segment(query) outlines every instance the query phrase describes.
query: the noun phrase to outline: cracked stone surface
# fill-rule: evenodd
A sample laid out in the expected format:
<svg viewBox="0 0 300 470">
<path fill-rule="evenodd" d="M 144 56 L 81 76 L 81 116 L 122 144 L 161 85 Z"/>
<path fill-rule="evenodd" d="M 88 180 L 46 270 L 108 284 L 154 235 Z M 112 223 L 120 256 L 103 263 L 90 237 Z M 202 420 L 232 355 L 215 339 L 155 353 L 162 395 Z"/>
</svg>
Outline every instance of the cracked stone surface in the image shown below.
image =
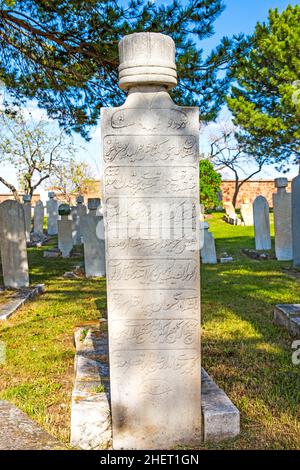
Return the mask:
<svg viewBox="0 0 300 470">
<path fill-rule="evenodd" d="M 32 420 L 24 413 L 12 404 L 6 401 L 0 400 L 0 450 L 63 450 L 64 446 L 36 423 Z"/>
</svg>

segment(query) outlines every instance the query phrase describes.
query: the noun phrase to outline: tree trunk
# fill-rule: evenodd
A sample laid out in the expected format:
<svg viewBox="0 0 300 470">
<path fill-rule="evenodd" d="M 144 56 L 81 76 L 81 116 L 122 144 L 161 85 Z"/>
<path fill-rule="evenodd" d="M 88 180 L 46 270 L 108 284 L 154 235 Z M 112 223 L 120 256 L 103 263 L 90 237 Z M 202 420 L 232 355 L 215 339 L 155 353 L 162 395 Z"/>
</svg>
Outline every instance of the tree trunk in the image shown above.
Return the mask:
<svg viewBox="0 0 300 470">
<path fill-rule="evenodd" d="M 4 185 L 11 191 L 13 195 L 15 200 L 19 202 L 21 202 L 20 199 L 18 192 L 14 185 L 13 185 L 9 183 L 4 179 L 1 176 L 0 178 L 0 182 Z"/>
<path fill-rule="evenodd" d="M 236 208 L 237 199 L 240 187 L 239 185 L 239 181 L 238 176 L 236 176 L 235 181 L 235 187 L 233 196 L 232 201 L 232 205 L 233 203 L 234 208 Z"/>
</svg>

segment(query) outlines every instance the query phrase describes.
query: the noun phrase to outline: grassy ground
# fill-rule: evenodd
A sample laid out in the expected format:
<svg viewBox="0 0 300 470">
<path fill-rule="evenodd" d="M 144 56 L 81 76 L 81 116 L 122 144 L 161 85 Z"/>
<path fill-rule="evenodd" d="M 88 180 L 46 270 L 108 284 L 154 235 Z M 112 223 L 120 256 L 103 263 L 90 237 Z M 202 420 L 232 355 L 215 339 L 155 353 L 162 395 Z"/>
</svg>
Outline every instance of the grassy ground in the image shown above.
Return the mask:
<svg viewBox="0 0 300 470">
<path fill-rule="evenodd" d="M 7 360 L 5 365 L 0 365 L 0 399 L 5 399 L 11 401 L 41 424 L 51 433 L 67 444 L 69 440 L 70 402 L 70 395 L 73 383 L 73 371 L 74 357 L 73 334 L 75 327 L 91 320 L 98 320 L 106 311 L 105 279 L 66 279 L 62 277 L 65 271 L 69 271 L 80 262 L 80 257 L 67 260 L 51 258 L 43 258 L 43 248 L 30 248 L 29 253 L 31 284 L 46 283 L 46 293 L 33 302 L 28 303 L 6 322 L 0 322 L 0 338 L 6 345 Z"/>
<path fill-rule="evenodd" d="M 286 331 L 275 325 L 272 320 L 274 304 L 279 303 L 300 303 L 299 281 L 283 273 L 281 269 L 290 267 L 290 263 L 285 262 L 252 260 L 241 254 L 241 248 L 254 248 L 252 227 L 232 227 L 221 220 L 221 214 L 215 214 L 209 221 L 216 240 L 218 254 L 226 252 L 234 257 L 234 263 L 202 266 L 202 306 L 203 328 L 202 357 L 203 365 L 223 388 L 241 411 L 242 432 L 239 438 L 217 445 L 206 445 L 205 448 L 246 449 L 300 449 L 300 418 L 299 414 L 300 366 L 292 365 L 292 340 Z M 48 289 L 43 296 L 22 308 L 11 320 L 0 324 L 0 338 L 7 345 L 7 363 L 0 367 L 0 398 L 11 401 L 21 408 L 41 424 L 51 433 L 67 443 L 69 438 L 70 396 L 72 387 L 74 350 L 72 339 L 74 328 L 78 325 L 106 315 L 105 281 L 101 279 L 89 280 L 82 279 L 66 280 L 60 276 L 78 263 L 78 259 L 67 260 L 42 258 L 42 249 L 29 249 L 29 258 L 32 283 L 45 283 Z"/>
<path fill-rule="evenodd" d="M 202 351 L 203 365 L 225 390 L 241 412 L 242 432 L 240 438 L 217 447 L 223 448 L 288 449 L 300 449 L 300 366 L 293 365 L 291 359 L 292 351 L 291 346 L 292 340 L 288 333 L 273 323 L 273 311 L 275 303 L 300 303 L 300 282 L 283 273 L 281 269 L 290 267 L 291 263 L 287 262 L 251 260 L 241 253 L 241 248 L 254 248 L 253 227 L 234 227 L 224 223 L 221 219 L 221 214 L 216 214 L 210 221 L 211 230 L 215 235 L 218 254 L 225 251 L 236 259 L 232 264 L 202 266 L 202 312 L 203 328 Z"/>
</svg>

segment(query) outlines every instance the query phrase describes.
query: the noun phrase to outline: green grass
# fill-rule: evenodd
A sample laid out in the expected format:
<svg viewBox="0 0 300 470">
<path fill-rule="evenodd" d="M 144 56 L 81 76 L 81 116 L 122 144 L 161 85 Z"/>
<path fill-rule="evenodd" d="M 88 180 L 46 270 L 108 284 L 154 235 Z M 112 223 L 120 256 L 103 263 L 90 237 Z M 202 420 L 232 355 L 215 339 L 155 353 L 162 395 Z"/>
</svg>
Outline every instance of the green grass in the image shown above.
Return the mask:
<svg viewBox="0 0 300 470">
<path fill-rule="evenodd" d="M 263 261 L 251 260 L 241 253 L 241 248 L 254 248 L 253 227 L 233 227 L 223 222 L 220 214 L 215 214 L 209 222 L 215 237 L 218 254 L 225 251 L 234 257 L 234 262 L 228 264 L 208 265 L 202 266 L 202 320 L 203 324 L 202 347 L 202 359 L 203 365 L 236 404 L 241 413 L 242 434 L 239 438 L 227 443 L 212 447 L 241 449 L 245 448 L 260 449 L 300 449 L 300 443 L 300 394 L 300 367 L 292 364 L 292 340 L 288 333 L 273 322 L 274 305 L 278 303 L 300 303 L 300 282 L 283 273 L 281 269 L 290 267 L 292 263 L 273 260 Z"/>
<path fill-rule="evenodd" d="M 239 408 L 241 413 L 242 432 L 238 438 L 219 444 L 203 445 L 202 448 L 248 449 L 300 449 L 299 402 L 300 378 L 300 366 L 292 365 L 292 339 L 286 331 L 273 323 L 273 311 L 275 303 L 300 303 L 299 281 L 286 275 L 281 269 L 290 267 L 291 263 L 285 262 L 251 260 L 241 253 L 241 248 L 254 248 L 253 227 L 232 227 L 221 220 L 222 214 L 214 214 L 209 222 L 216 239 L 218 255 L 225 251 L 234 257 L 233 263 L 202 266 L 202 364 Z M 42 258 L 42 249 L 29 249 L 29 260 L 32 283 L 45 283 L 47 289 L 45 294 L 25 306 L 8 321 L 0 324 L 0 339 L 7 344 L 7 363 L 0 367 L 0 398 L 13 402 L 65 443 L 69 441 L 70 397 L 73 382 L 73 369 L 74 357 L 73 334 L 75 327 L 106 316 L 106 296 L 104 279 L 62 279 L 63 273 L 72 269 L 81 260 L 77 258 L 69 260 Z"/>
<path fill-rule="evenodd" d="M 43 250 L 49 247 L 28 249 L 29 254 L 30 276 L 32 284 L 45 283 L 47 292 L 34 301 L 28 303 L 21 309 L 8 321 L 0 323 L 0 339 L 6 343 L 7 360 L 5 365 L 0 365 L 0 398 L 11 401 L 41 424 L 51 433 L 66 443 L 69 441 L 70 397 L 73 381 L 74 357 L 73 334 L 76 327 L 94 320 L 106 315 L 105 279 L 66 279 L 62 277 L 63 273 L 70 270 L 82 260 L 78 258 L 68 259 L 43 258 Z"/>
</svg>

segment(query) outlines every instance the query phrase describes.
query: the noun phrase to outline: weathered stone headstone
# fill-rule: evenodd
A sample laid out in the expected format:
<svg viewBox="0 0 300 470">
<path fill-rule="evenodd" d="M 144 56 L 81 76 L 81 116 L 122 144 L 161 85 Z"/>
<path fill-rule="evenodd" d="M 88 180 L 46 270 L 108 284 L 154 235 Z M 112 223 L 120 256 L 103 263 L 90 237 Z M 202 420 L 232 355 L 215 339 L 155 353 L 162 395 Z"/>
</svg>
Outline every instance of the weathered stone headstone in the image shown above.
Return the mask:
<svg viewBox="0 0 300 470">
<path fill-rule="evenodd" d="M 210 225 L 206 222 L 204 222 L 204 241 L 203 246 L 201 250 L 201 255 L 202 263 L 205 264 L 216 264 L 217 262 L 216 250 L 215 245 L 215 241 L 213 235 L 208 230 Z"/>
<path fill-rule="evenodd" d="M 44 215 L 44 207 L 43 202 L 39 200 L 39 201 L 36 202 L 34 209 L 34 233 L 35 233 L 42 236 L 43 235 Z"/>
<path fill-rule="evenodd" d="M 49 199 L 46 204 L 48 218 L 47 223 L 47 232 L 49 236 L 53 236 L 58 234 L 58 202 L 55 198 L 55 193 L 51 190 L 48 194 Z"/>
<path fill-rule="evenodd" d="M 29 242 L 30 242 L 31 225 L 31 209 L 32 211 L 31 204 L 31 199 L 30 195 L 23 195 L 23 205 L 25 221 L 25 225 L 26 241 Z"/>
<path fill-rule="evenodd" d="M 81 245 L 82 243 L 83 220 L 87 212 L 86 207 L 84 204 L 84 197 L 79 195 L 76 199 L 77 204 L 76 206 L 71 208 L 72 224 L 72 230 L 73 244 L 76 245 Z"/>
<path fill-rule="evenodd" d="M 100 205 L 100 199 L 92 198 L 88 200 L 88 205 L 89 213 L 83 217 L 83 233 L 84 253 L 85 271 L 86 277 L 102 277 L 106 275 L 105 256 L 105 243 L 103 215 L 97 215 L 97 210 Z"/>
<path fill-rule="evenodd" d="M 18 288 L 27 287 L 29 283 L 28 265 L 26 244 L 25 223 L 24 209 L 22 204 L 13 200 L 7 200 L 0 204 L 0 241 L 2 268 L 5 288 Z"/>
<path fill-rule="evenodd" d="M 68 219 L 71 212 L 69 204 L 61 204 L 58 209 L 59 217 L 60 215 L 60 220 L 58 220 L 58 247 L 61 252 L 63 258 L 67 258 L 70 257 L 70 253 L 73 247 L 72 232 L 72 220 Z"/>
<path fill-rule="evenodd" d="M 98 209 L 101 207 L 101 202 L 100 198 L 89 198 L 88 201 L 88 209 L 90 214 L 94 216 L 98 215 L 97 214 Z"/>
<path fill-rule="evenodd" d="M 275 239 L 275 252 L 278 260 L 293 260 L 292 235 L 292 208 L 291 193 L 287 193 L 286 188 L 288 184 L 287 177 L 275 178 L 275 186 L 277 189 L 277 193 L 273 194 L 274 223 Z"/>
<path fill-rule="evenodd" d="M 300 267 L 300 174 L 292 180 L 292 231 L 293 253 L 293 263 L 294 267 Z"/>
<path fill-rule="evenodd" d="M 257 196 L 253 203 L 253 217 L 254 221 L 255 241 L 255 245 L 257 250 L 267 250 L 271 249 L 270 227 L 269 210 L 269 206 L 266 198 L 262 196 Z"/>
<path fill-rule="evenodd" d="M 241 215 L 245 226 L 253 226 L 254 223 L 253 218 L 253 209 L 252 205 L 249 201 L 248 199 L 245 199 L 243 203 L 241 204 L 240 209 Z"/>
<path fill-rule="evenodd" d="M 104 167 L 104 205 L 106 241 L 111 400 L 113 433 L 113 448 L 137 449 L 170 448 L 177 445 L 201 441 L 200 383 L 200 342 L 199 217 L 198 147 L 199 133 L 199 109 L 175 106 L 167 91 L 177 84 L 174 42 L 169 36 L 153 33 L 137 33 L 125 37 L 119 44 L 120 62 L 119 73 L 121 89 L 129 91 L 125 104 L 119 108 L 103 109 L 101 117 Z"/>
</svg>

